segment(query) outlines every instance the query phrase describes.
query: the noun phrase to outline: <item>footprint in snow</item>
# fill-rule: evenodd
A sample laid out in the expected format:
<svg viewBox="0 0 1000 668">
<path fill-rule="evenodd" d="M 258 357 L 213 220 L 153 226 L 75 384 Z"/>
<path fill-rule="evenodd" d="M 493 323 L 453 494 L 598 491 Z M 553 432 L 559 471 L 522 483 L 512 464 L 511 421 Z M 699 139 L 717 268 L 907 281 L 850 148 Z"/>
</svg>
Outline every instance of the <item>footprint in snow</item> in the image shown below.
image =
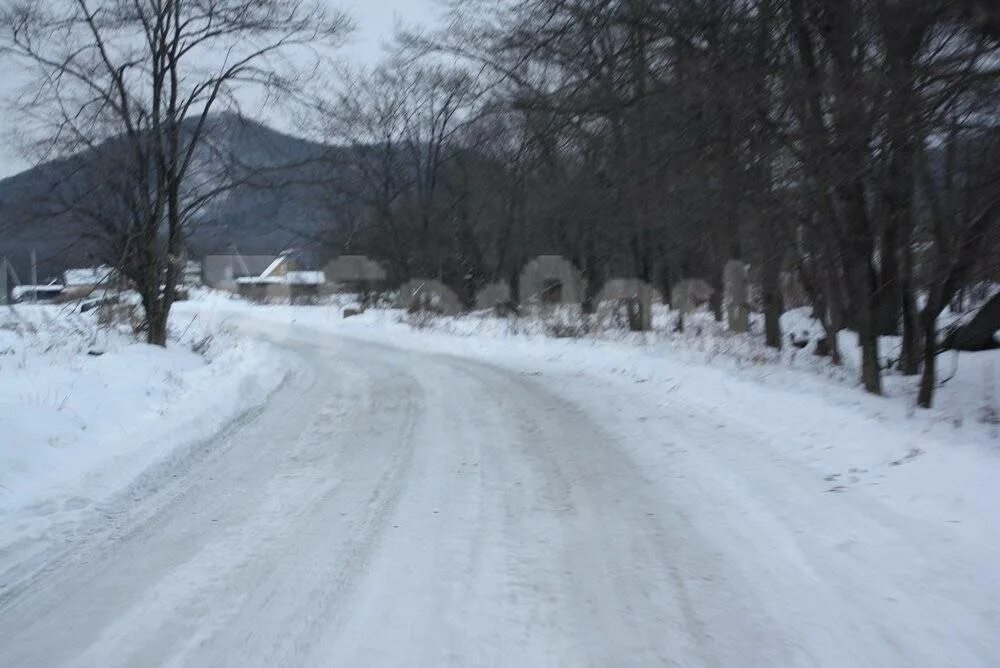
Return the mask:
<svg viewBox="0 0 1000 668">
<path fill-rule="evenodd" d="M 911 448 L 905 456 L 898 459 L 890 462 L 890 466 L 898 466 L 905 463 L 910 462 L 925 452 L 919 448 Z"/>
</svg>

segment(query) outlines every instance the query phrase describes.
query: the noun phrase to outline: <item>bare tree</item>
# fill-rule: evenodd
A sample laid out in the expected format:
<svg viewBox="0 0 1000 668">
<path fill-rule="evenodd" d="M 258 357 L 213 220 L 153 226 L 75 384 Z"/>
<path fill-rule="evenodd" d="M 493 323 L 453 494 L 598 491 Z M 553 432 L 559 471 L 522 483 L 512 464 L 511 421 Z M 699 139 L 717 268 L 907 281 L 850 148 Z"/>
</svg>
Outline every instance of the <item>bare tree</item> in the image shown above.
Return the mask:
<svg viewBox="0 0 1000 668">
<path fill-rule="evenodd" d="M 922 372 L 917 402 L 923 408 L 931 408 L 937 381 L 936 357 L 941 350 L 938 334 L 938 318 L 957 292 L 969 281 L 984 250 L 996 245 L 1000 230 L 1000 185 L 997 156 L 1000 152 L 1000 132 L 995 128 L 985 136 L 978 132 L 971 142 L 957 123 L 943 144 L 948 155 L 945 166 L 936 183 L 925 150 L 921 150 L 919 157 L 921 189 L 927 203 L 928 233 L 934 242 L 927 244 L 925 262 L 927 274 L 925 304 L 919 315 L 922 340 Z"/>
<path fill-rule="evenodd" d="M 347 73 L 334 97 L 317 103 L 323 137 L 335 147 L 331 150 L 331 188 L 368 211 L 369 228 L 351 238 L 351 245 L 388 260 L 397 278 L 441 276 L 448 262 L 455 260 L 455 226 L 468 192 L 458 188 L 461 178 L 458 162 L 465 147 L 463 139 L 478 92 L 474 79 L 464 70 L 437 64 L 413 62 L 398 57 L 373 71 Z"/>
<path fill-rule="evenodd" d="M 74 155 L 107 180 L 108 197 L 123 209 L 105 230 L 113 236 L 115 256 L 110 258 L 141 295 L 147 340 L 160 346 L 166 343 L 168 318 L 182 266 L 185 227 L 216 197 L 230 188 L 202 151 L 213 112 L 237 107 L 236 92 L 243 86 L 255 86 L 272 95 L 293 93 L 301 82 L 302 56 L 320 57 L 318 49 L 336 42 L 350 26 L 345 16 L 304 0 L 56 0 L 49 2 L 7 3 L 0 13 L 3 49 L 31 66 L 37 74 L 37 92 L 23 98 L 26 111 L 41 124 L 53 153 Z"/>
</svg>

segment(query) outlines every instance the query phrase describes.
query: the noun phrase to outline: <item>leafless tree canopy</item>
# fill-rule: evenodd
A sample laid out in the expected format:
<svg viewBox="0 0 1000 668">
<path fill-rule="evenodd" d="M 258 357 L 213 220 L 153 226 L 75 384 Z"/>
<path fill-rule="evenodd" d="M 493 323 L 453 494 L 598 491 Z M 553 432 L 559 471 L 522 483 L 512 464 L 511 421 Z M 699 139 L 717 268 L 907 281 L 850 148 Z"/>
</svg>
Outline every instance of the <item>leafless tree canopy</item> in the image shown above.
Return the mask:
<svg viewBox="0 0 1000 668">
<path fill-rule="evenodd" d="M 863 353 L 862 381 L 869 392 L 881 392 L 880 335 L 901 334 L 904 344 L 897 366 L 902 373 L 924 373 L 920 404 L 931 405 L 937 349 L 936 318 L 965 286 L 996 277 L 1000 142 L 996 7 L 985 1 L 907 0 L 453 0 L 451 22 L 438 33 L 401 34 L 398 53 L 377 71 L 349 76 L 344 93 L 320 107 L 332 130 L 328 137 L 353 145 L 358 207 L 334 228 L 334 245 L 387 259 L 398 275 L 437 275 L 469 298 L 478 286 L 513 275 L 529 256 L 557 252 L 574 260 L 596 290 L 610 276 L 635 276 L 667 287 L 682 277 L 702 277 L 719 286 L 725 261 L 740 256 L 752 264 L 766 316 L 768 343 L 781 346 L 782 282 L 800 284 L 828 332 L 833 360 L 839 360 L 835 333 L 847 326 L 858 332 Z"/>
</svg>

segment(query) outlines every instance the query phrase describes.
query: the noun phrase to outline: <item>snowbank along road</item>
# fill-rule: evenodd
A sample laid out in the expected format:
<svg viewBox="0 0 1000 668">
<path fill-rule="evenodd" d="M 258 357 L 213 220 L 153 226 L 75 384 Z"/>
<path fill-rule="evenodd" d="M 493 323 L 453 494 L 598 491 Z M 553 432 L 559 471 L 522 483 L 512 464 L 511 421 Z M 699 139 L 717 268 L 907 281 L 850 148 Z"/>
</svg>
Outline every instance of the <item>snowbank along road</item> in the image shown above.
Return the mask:
<svg viewBox="0 0 1000 668">
<path fill-rule="evenodd" d="M 572 401 L 557 390 L 567 380 L 439 354 L 419 353 L 304 329 L 279 340 L 299 361 L 265 407 L 243 416 L 212 441 L 109 503 L 72 541 L 27 565 L 7 568 L 11 578 L 0 591 L 0 666 L 273 665 L 357 666 L 524 665 L 599 665 L 768 666 L 785 665 L 974 666 L 1000 662 L 1000 617 L 996 610 L 995 553 L 966 554 L 969 547 L 878 505 L 815 491 L 812 478 L 777 458 L 769 471 L 746 473 L 741 457 L 718 454 L 768 448 L 758 433 L 661 401 L 626 433 L 598 413 L 639 399 L 641 387 L 594 388 L 592 406 Z M 823 527 L 800 499 L 832 504 Z M 267 336 L 267 323 L 247 323 Z"/>
</svg>

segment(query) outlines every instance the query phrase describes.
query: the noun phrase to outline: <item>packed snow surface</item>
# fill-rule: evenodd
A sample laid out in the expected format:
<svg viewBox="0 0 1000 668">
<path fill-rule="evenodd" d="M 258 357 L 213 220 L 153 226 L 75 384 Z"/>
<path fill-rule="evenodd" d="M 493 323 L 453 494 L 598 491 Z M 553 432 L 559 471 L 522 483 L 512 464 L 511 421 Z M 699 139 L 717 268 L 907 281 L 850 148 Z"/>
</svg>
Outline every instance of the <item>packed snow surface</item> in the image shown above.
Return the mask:
<svg viewBox="0 0 1000 668">
<path fill-rule="evenodd" d="M 993 418 L 992 353 L 964 357 L 936 412 L 913 412 L 904 383 L 889 383 L 893 398 L 867 398 L 835 371 L 825 375 L 805 351 L 767 358 L 735 341 L 700 346 L 690 326 L 683 346 L 655 336 L 558 341 L 487 319 L 462 318 L 406 323 L 398 312 L 372 311 L 347 320 L 330 307 L 252 307 L 222 300 L 181 306 L 178 316 L 260 337 L 288 371 L 288 378 L 263 405 L 145 474 L 141 483 L 110 497 L 26 558 L 24 549 L 0 557 L 0 665 L 369 665 L 994 666 L 1000 661 L 1000 461 Z M 150 443 L 171 447 L 151 432 Z"/>
<path fill-rule="evenodd" d="M 29 547 L 37 549 L 36 539 L 57 543 L 110 494 L 124 489 L 156 463 L 166 466 L 193 442 L 213 436 L 224 424 L 265 399 L 286 374 L 287 364 L 276 347 L 204 324 L 195 318 L 178 319 L 180 327 L 166 348 L 145 345 L 114 327 L 98 327 L 96 312 L 78 313 L 72 305 L 0 307 L 0 598 L 3 591 L 4 556 Z"/>
</svg>

